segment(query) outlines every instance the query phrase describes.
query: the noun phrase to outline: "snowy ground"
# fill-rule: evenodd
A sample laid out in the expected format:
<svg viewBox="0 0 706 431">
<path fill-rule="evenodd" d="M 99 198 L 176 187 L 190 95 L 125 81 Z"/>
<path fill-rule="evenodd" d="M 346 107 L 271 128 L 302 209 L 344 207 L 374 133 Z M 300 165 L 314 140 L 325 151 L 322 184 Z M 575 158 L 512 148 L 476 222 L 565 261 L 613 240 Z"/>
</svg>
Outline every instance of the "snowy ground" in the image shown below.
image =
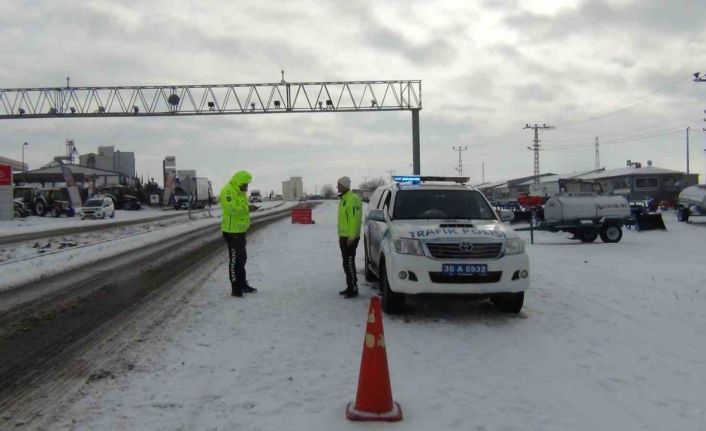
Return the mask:
<svg viewBox="0 0 706 431">
<path fill-rule="evenodd" d="M 174 237 L 208 224 L 216 224 L 220 222 L 220 208 L 214 208 L 209 210 L 192 213 L 192 220 L 187 219 L 186 212 L 181 212 L 184 216 L 124 226 L 112 227 L 108 220 L 76 220 L 82 223 L 105 223 L 102 229 L 90 232 L 64 235 L 12 244 L 0 245 L 0 270 L 3 276 L 0 280 L 0 292 L 100 260 L 133 249 Z M 49 219 L 48 223 L 43 223 L 44 217 L 33 217 L 27 222 L 35 223 L 31 228 L 40 231 L 66 227 L 60 223 L 76 223 L 71 219 Z M 295 206 L 295 202 L 268 202 L 263 204 L 253 217 L 287 206 Z M 151 217 L 163 211 L 148 209 L 137 211 L 118 211 L 138 220 Z M 175 211 L 164 211 L 168 213 Z"/>
<path fill-rule="evenodd" d="M 565 239 L 565 234 L 538 233 L 535 244 L 527 246 L 531 262 L 531 286 L 522 315 L 514 317 L 497 312 L 489 303 L 436 301 L 417 303 L 405 315 L 385 318 L 386 341 L 394 398 L 401 404 L 405 418 L 400 424 L 352 424 L 345 419 L 345 405 L 355 397 L 368 298 L 377 292 L 361 285 L 361 298 L 347 301 L 336 294 L 344 285 L 335 229 L 335 201 L 314 209 L 315 225 L 293 225 L 283 220 L 249 237 L 248 279 L 261 291 L 243 298 L 230 298 L 226 272 L 226 253 L 205 267 L 219 266 L 180 312 L 128 352 L 133 367 L 122 367 L 125 358 L 115 358 L 112 377 L 85 384 L 78 399 L 64 405 L 58 418 L 51 418 L 51 429 L 230 430 L 353 430 L 364 429 L 445 430 L 706 430 L 706 272 L 703 267 L 706 226 L 677 224 L 671 213 L 665 216 L 669 232 L 627 232 L 619 244 L 585 244 Z M 362 266 L 362 251 L 359 247 L 359 270 Z"/>
<path fill-rule="evenodd" d="M 64 216 L 57 218 L 49 216 L 42 217 L 38 216 L 30 216 L 7 221 L 4 220 L 0 221 L 0 236 L 20 234 L 80 226 L 92 225 L 109 226 L 118 222 L 129 220 L 138 220 L 157 217 L 172 217 L 178 214 L 186 215 L 188 211 L 182 210 L 175 210 L 171 208 L 163 209 L 148 207 L 144 207 L 137 211 L 132 211 L 116 210 L 116 216 L 112 219 L 96 220 L 90 219 L 82 220 L 78 217 L 68 217 Z M 285 201 L 268 201 L 258 205 L 263 210 L 272 209 L 283 204 Z M 204 211 L 199 210 L 193 213 L 197 214 Z"/>
</svg>

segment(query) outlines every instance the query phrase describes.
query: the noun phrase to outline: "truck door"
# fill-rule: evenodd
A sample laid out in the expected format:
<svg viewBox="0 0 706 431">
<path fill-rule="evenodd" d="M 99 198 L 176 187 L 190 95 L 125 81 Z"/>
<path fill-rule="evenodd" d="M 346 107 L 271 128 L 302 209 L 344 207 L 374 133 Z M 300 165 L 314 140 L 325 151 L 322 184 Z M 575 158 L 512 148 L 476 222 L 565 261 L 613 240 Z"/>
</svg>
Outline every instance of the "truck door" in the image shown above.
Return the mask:
<svg viewBox="0 0 706 431">
<path fill-rule="evenodd" d="M 383 236 L 387 226 L 385 222 L 370 221 L 370 232 L 369 247 L 370 259 L 376 268 L 379 261 Z M 376 209 L 381 209 L 386 213 L 388 213 L 391 199 L 391 193 L 389 190 L 385 190 L 378 204 Z"/>
</svg>

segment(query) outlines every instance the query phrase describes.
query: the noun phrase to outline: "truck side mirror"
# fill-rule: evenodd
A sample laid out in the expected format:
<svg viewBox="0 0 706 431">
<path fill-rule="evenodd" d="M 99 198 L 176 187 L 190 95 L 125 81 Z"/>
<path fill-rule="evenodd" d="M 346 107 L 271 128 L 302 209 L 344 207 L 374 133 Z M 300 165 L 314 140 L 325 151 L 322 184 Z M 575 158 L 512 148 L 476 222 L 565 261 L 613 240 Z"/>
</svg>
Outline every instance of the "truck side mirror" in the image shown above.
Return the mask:
<svg viewBox="0 0 706 431">
<path fill-rule="evenodd" d="M 371 210 L 368 214 L 368 219 L 373 220 L 371 221 L 385 222 L 385 220 L 383 210 L 377 209 L 373 209 L 375 210 Z"/>
</svg>

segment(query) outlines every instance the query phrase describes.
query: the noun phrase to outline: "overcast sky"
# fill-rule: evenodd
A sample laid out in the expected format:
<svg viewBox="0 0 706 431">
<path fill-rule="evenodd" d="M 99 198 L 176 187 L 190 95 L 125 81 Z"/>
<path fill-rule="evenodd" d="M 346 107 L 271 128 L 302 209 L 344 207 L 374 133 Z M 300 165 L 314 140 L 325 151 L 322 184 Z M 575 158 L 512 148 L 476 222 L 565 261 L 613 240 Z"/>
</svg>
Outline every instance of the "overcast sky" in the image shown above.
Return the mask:
<svg viewBox="0 0 706 431">
<path fill-rule="evenodd" d="M 618 169 L 628 158 L 668 169 L 686 170 L 685 129 L 691 127 L 691 170 L 704 175 L 704 114 L 706 83 L 693 83 L 692 73 L 706 71 L 706 6 L 702 1 L 512 1 L 191 1 L 0 1 L 0 88 L 61 87 L 69 75 L 72 86 L 207 84 L 279 82 L 282 68 L 288 81 L 422 79 L 423 109 L 420 114 L 422 174 L 454 175 L 458 157 L 452 146 L 466 146 L 463 173 L 479 183 L 484 162 L 486 182 L 533 174 L 532 130 L 522 130 L 526 123 L 546 123 L 557 128 L 542 133 L 541 171 L 559 173 L 592 169 L 595 164 L 594 138 L 599 136 L 601 166 Z M 161 162 L 165 155 L 176 155 L 177 169 L 192 169 L 213 180 L 216 192 L 236 170 L 247 169 L 254 175 L 253 188 L 280 193 L 282 180 L 301 175 L 308 193 L 347 174 L 357 184 L 367 177 L 411 172 L 412 150 L 411 112 L 357 113 L 118 119 L 9 120 L 0 121 L 0 155 L 20 160 L 22 142 L 28 142 L 25 158 L 33 170 L 64 151 L 65 138 L 73 139 L 80 153 L 94 152 L 100 144 L 136 153 L 138 175 L 155 177 L 161 184 Z"/>
</svg>

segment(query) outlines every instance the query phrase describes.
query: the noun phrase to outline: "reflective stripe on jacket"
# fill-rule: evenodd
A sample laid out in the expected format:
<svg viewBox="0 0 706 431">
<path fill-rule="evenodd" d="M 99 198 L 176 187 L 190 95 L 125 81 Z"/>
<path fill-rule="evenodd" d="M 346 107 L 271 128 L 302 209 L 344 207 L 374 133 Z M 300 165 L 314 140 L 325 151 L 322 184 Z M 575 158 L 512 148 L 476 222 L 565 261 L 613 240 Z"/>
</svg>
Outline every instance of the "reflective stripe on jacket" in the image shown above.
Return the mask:
<svg viewBox="0 0 706 431">
<path fill-rule="evenodd" d="M 360 237 L 360 234 L 362 222 L 362 204 L 360 199 L 357 194 L 349 190 L 341 196 L 338 211 L 338 233 L 339 237 L 345 237 L 354 239 Z"/>
<path fill-rule="evenodd" d="M 221 229 L 223 232 L 236 233 L 243 233 L 247 231 L 250 225 L 249 204 L 246 192 L 240 190 L 240 186 L 251 182 L 251 175 L 246 171 L 238 171 L 223 188 L 219 195 L 219 200 L 222 211 L 222 216 Z"/>
</svg>

